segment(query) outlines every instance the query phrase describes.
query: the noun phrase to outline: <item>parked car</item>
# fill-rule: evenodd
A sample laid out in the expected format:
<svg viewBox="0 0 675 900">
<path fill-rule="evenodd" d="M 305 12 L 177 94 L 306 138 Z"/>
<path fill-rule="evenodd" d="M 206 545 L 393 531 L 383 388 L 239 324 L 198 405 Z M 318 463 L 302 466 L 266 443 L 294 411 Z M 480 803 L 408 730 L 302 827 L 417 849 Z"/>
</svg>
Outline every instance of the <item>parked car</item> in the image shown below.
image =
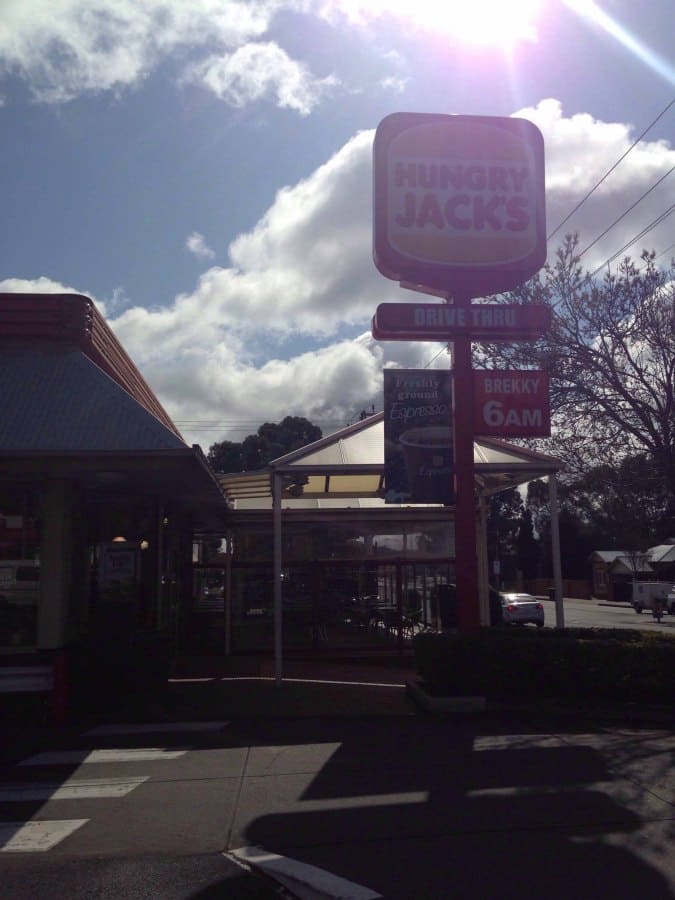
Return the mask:
<svg viewBox="0 0 675 900">
<path fill-rule="evenodd" d="M 505 624 L 534 624 L 539 628 L 544 626 L 545 622 L 544 605 L 532 595 L 527 593 L 500 593 L 503 620 Z"/>
<path fill-rule="evenodd" d="M 666 601 L 666 606 L 667 610 L 670 615 L 675 615 L 675 586 L 674 584 L 672 590 L 668 593 Z"/>
<path fill-rule="evenodd" d="M 669 592 L 671 585 L 667 582 L 636 582 L 632 584 L 632 604 L 636 613 L 640 614 L 645 610 L 649 610 L 653 611 L 655 601 L 660 600 L 664 607 L 670 608 L 667 598 L 673 594 Z"/>
</svg>

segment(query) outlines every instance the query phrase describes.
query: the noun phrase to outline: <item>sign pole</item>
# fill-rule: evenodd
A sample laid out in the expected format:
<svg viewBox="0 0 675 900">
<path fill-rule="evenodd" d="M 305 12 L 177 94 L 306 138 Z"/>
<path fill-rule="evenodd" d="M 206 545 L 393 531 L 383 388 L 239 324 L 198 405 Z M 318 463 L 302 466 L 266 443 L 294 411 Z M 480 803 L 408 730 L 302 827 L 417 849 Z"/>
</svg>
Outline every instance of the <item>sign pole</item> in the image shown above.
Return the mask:
<svg viewBox="0 0 675 900">
<path fill-rule="evenodd" d="M 503 339 L 527 339 L 548 328 L 547 314 L 532 310 L 523 313 L 517 305 L 471 304 L 472 298 L 493 296 L 513 289 L 539 270 L 546 260 L 544 137 L 534 124 L 521 118 L 411 113 L 392 113 L 379 122 L 374 138 L 373 256 L 376 267 L 386 277 L 413 289 L 446 298 L 444 304 L 417 303 L 412 310 L 381 303 L 372 322 L 374 339 L 452 340 L 454 347 L 453 376 L 457 622 L 460 632 L 472 632 L 480 627 L 473 435 L 488 426 L 492 435 L 497 428 L 545 428 L 543 406 L 515 403 L 516 387 L 530 396 L 542 379 L 517 374 L 495 374 L 484 380 L 480 419 L 475 412 L 471 340 L 491 340 L 495 332 L 503 331 Z"/>
<path fill-rule="evenodd" d="M 455 475 L 455 542 L 457 605 L 457 623 L 460 632 L 469 632 L 480 628 L 480 615 L 478 589 L 477 539 L 474 488 L 473 379 L 470 335 L 457 336 L 454 341 L 453 354 L 453 407 Z M 467 295 L 458 293 L 452 297 L 456 307 L 469 308 L 471 298 Z"/>
</svg>

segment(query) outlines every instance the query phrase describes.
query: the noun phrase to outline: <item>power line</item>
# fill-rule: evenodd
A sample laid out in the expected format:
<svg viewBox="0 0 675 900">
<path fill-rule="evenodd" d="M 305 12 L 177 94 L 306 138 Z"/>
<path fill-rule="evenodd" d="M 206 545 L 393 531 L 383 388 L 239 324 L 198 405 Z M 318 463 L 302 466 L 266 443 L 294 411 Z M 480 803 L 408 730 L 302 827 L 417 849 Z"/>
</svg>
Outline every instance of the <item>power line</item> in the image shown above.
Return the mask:
<svg viewBox="0 0 675 900">
<path fill-rule="evenodd" d="M 589 250 L 617 224 L 629 213 L 647 196 L 667 178 L 675 169 L 675 165 L 659 179 L 646 191 L 627 209 L 598 236 L 578 254 L 580 258 Z"/>
<path fill-rule="evenodd" d="M 591 274 L 591 278 L 607 266 L 630 247 L 635 243 L 660 224 L 675 211 L 675 202 L 638 233 L 633 238 L 606 260 L 597 268 Z"/>
<path fill-rule="evenodd" d="M 558 232 L 592 195 L 627 156 L 647 133 L 665 114 L 675 103 L 674 97 L 659 114 L 643 131 L 635 140 L 631 145 L 592 188 L 576 205 L 571 211 L 547 237 L 548 241 Z"/>
<path fill-rule="evenodd" d="M 427 363 L 424 367 L 424 368 L 428 368 L 441 354 L 447 350 L 447 346 L 443 346 Z"/>
</svg>

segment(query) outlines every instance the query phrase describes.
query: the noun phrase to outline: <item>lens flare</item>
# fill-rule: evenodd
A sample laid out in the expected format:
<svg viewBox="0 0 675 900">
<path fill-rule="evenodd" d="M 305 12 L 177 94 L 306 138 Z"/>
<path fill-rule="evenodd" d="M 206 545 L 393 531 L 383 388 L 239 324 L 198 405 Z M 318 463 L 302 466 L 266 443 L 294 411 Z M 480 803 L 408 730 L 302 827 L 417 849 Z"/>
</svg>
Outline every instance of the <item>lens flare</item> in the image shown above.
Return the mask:
<svg viewBox="0 0 675 900">
<path fill-rule="evenodd" d="M 354 21 L 371 21 L 388 15 L 440 34 L 465 45 L 492 46 L 510 48 L 521 41 L 537 41 L 536 23 L 544 5 L 544 0 L 329 0 L 328 5 Z"/>
<path fill-rule="evenodd" d="M 636 57 L 670 84 L 675 85 L 675 68 L 667 61 L 654 52 L 635 37 L 615 19 L 611 17 L 593 0 L 564 0 L 567 7 L 581 18 L 593 25 L 597 26 L 620 43 Z"/>
</svg>

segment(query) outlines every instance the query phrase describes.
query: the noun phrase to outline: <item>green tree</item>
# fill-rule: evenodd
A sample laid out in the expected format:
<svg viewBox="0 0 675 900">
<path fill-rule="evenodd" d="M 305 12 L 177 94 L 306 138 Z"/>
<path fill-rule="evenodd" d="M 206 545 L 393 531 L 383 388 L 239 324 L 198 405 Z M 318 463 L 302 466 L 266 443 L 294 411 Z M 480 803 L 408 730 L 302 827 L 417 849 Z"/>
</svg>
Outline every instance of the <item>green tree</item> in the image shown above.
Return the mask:
<svg viewBox="0 0 675 900">
<path fill-rule="evenodd" d="M 492 495 L 488 502 L 488 523 L 487 527 L 488 535 L 489 572 L 493 572 L 493 562 L 497 560 L 500 564 L 500 580 L 513 580 L 516 574 L 517 560 L 517 537 L 523 506 L 522 497 L 517 489 L 512 488 Z"/>
<path fill-rule="evenodd" d="M 256 433 L 249 435 L 240 443 L 225 441 L 213 444 L 209 449 L 207 457 L 215 471 L 223 473 L 253 470 L 263 467 L 273 460 L 317 440 L 322 437 L 321 429 L 314 425 L 305 418 L 294 416 L 287 416 L 279 423 L 267 422 L 260 426 Z"/>
<path fill-rule="evenodd" d="M 564 508 L 577 517 L 595 537 L 597 547 L 630 549 L 640 546 L 652 546 L 668 539 L 675 531 L 675 522 L 665 514 L 668 507 L 667 488 L 659 474 L 652 466 L 646 453 L 624 458 L 617 467 L 607 464 L 593 467 L 587 472 L 563 485 L 561 492 L 561 502 Z"/>
<path fill-rule="evenodd" d="M 245 467 L 243 463 L 242 448 L 242 444 L 226 440 L 221 442 L 215 443 L 210 447 L 207 456 L 209 462 L 214 470 L 222 473 L 243 471 Z"/>
<path fill-rule="evenodd" d="M 534 534 L 533 519 L 531 511 L 525 506 L 522 510 L 516 538 L 516 555 L 518 568 L 522 571 L 524 577 L 530 579 L 536 577 L 538 568 L 539 552 L 539 543 Z"/>
</svg>

